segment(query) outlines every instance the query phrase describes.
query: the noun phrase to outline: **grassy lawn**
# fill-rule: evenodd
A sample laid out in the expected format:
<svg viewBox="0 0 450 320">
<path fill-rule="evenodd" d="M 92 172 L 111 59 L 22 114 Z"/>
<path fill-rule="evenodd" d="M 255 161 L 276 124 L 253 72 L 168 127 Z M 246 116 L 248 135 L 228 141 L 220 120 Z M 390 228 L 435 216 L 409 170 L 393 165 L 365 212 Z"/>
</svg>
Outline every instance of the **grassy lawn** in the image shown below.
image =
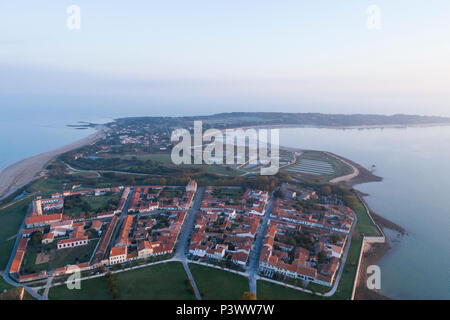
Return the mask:
<svg viewBox="0 0 450 320">
<path fill-rule="evenodd" d="M 70 181 L 59 180 L 50 178 L 46 178 L 44 179 L 40 179 L 35 182 L 28 187 L 27 190 L 29 192 L 36 192 L 43 196 L 44 197 L 51 196 L 52 193 L 60 192 L 64 189 L 63 188 L 65 182 L 69 183 L 69 186 L 71 186 Z"/>
<path fill-rule="evenodd" d="M 90 212 L 97 212 L 98 209 L 104 208 L 99 211 L 109 211 L 104 209 L 106 205 L 111 201 L 118 203 L 120 198 L 120 194 L 118 193 L 108 195 L 100 196 L 92 196 L 94 195 L 84 196 L 80 197 L 72 207 L 72 205 L 69 207 L 65 205 L 64 212 L 66 215 L 75 216 L 75 217 L 80 216 L 81 211 L 86 211 L 83 209 L 83 205 L 85 202 L 88 206 Z M 114 206 L 113 210 L 115 208 L 118 206 Z"/>
<path fill-rule="evenodd" d="M 50 259 L 50 267 L 52 269 L 64 266 L 68 264 L 73 264 L 86 262 L 90 259 L 95 248 L 99 240 L 100 239 L 94 239 L 89 241 L 87 245 L 71 248 L 64 249 L 60 249 L 55 251 L 55 255 Z"/>
<path fill-rule="evenodd" d="M 56 242 L 45 246 L 28 247 L 24 259 L 21 270 L 25 274 L 33 273 L 45 270 L 51 270 L 71 264 L 76 264 L 89 261 L 94 250 L 99 240 L 99 239 L 89 240 L 88 245 L 64 249 L 56 249 Z M 51 255 L 49 262 L 35 265 L 36 257 L 39 252 L 44 252 Z"/>
<path fill-rule="evenodd" d="M 114 274 L 115 281 L 119 294 L 120 299 L 127 300 L 137 299 L 142 300 L 192 300 L 194 297 L 190 290 L 187 280 L 187 276 L 181 263 L 175 262 L 170 262 L 135 270 L 122 272 Z M 82 281 L 80 290 L 69 290 L 66 285 L 63 285 L 51 288 L 49 294 L 49 298 L 55 300 L 103 300 L 112 299 L 106 277 L 101 277 Z"/>
<path fill-rule="evenodd" d="M 4 270 L 6 266 L 10 257 L 10 254 L 14 245 L 15 238 L 10 238 L 16 235 L 24 218 L 32 199 L 30 198 L 25 198 L 6 208 L 0 210 L 0 270 Z"/>
<path fill-rule="evenodd" d="M 247 278 L 227 271 L 224 271 L 191 263 L 190 262 L 189 266 L 201 295 L 203 299 L 210 300 L 236 300 L 240 299 L 245 291 L 249 291 L 249 283 Z"/>
<path fill-rule="evenodd" d="M 240 201 L 244 193 L 243 189 L 238 187 L 231 188 L 223 187 L 215 187 L 211 193 L 211 196 L 216 198 L 223 199 L 232 199 L 236 201 Z"/>
<path fill-rule="evenodd" d="M 188 283 L 188 278 L 181 263 L 177 262 L 169 262 L 130 271 L 115 274 L 116 282 L 119 293 L 120 299 L 131 300 L 129 299 L 150 300 L 181 300 L 185 299 L 190 300 L 195 298 L 191 292 Z"/>
<path fill-rule="evenodd" d="M 169 153 L 156 153 L 154 154 L 147 154 L 134 156 L 132 155 L 128 155 L 120 156 L 119 158 L 130 160 L 134 157 L 141 161 L 145 161 L 149 160 L 166 164 L 170 164 L 172 163 L 171 156 Z"/>
<path fill-rule="evenodd" d="M 322 299 L 324 298 L 314 295 L 310 294 L 300 291 L 262 280 L 257 280 L 257 299 L 260 300 L 312 300 Z"/>
<path fill-rule="evenodd" d="M 7 290 L 11 288 L 12 288 L 12 286 L 5 282 L 3 278 L 0 275 L 0 293 L 1 293 L 5 290 Z"/>
<path fill-rule="evenodd" d="M 81 282 L 81 289 L 79 290 L 75 289 L 69 290 L 66 285 L 62 285 L 51 288 L 49 292 L 49 299 L 52 300 L 104 300 L 113 299 L 109 289 L 107 281 L 105 277 L 96 278 L 87 280 Z"/>
<path fill-rule="evenodd" d="M 362 238 L 355 233 L 352 238 L 351 245 L 348 254 L 345 266 L 336 292 L 331 298 L 334 299 L 344 300 L 345 299 L 350 299 L 352 293 L 354 281 L 358 265 L 359 256 L 362 248 Z"/>
<path fill-rule="evenodd" d="M 358 221 L 355 229 L 366 236 L 381 236 L 381 234 L 379 230 L 370 218 L 364 206 L 359 199 L 358 200 L 356 196 L 353 196 L 356 200 L 351 202 L 353 203 L 352 208 L 355 212 L 357 216 Z"/>
</svg>

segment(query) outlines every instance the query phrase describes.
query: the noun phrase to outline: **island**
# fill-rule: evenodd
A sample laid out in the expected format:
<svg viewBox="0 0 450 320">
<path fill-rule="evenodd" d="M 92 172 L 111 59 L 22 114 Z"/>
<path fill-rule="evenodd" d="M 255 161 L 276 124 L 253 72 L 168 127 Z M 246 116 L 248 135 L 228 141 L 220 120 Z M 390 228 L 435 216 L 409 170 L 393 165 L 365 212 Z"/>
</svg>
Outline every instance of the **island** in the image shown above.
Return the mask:
<svg viewBox="0 0 450 320">
<path fill-rule="evenodd" d="M 97 129 L 96 134 L 71 145 L 24 160 L 5 169 L 0 175 L 0 218 L 2 222 L 0 232 L 0 270 L 4 270 L 0 282 L 2 298 L 57 299 L 369 299 L 385 299 L 377 290 L 369 290 L 364 286 L 366 273 L 361 270 L 381 257 L 389 248 L 383 228 L 404 232 L 402 228 L 372 212 L 364 200 L 364 195 L 353 187 L 357 184 L 382 180 L 369 170 L 351 160 L 325 150 L 306 150 L 281 147 L 279 154 L 279 170 L 276 175 L 259 175 L 262 163 L 205 164 L 173 164 L 170 154 L 174 144 L 170 135 L 177 127 L 193 131 L 193 121 L 201 120 L 205 129 L 296 127 L 304 126 L 344 128 L 365 128 L 391 126 L 450 125 L 450 118 L 400 115 L 389 116 L 262 113 L 231 113 L 198 117 L 147 117 L 123 118 L 104 125 L 82 124 Z"/>
</svg>

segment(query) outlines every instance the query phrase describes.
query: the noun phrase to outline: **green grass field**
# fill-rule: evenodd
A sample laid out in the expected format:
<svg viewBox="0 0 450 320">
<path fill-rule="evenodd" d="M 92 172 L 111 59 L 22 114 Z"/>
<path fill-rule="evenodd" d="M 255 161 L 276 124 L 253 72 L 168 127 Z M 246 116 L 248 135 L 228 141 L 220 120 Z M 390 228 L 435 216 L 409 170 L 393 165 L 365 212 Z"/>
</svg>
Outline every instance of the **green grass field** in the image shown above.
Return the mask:
<svg viewBox="0 0 450 320">
<path fill-rule="evenodd" d="M 185 299 L 189 300 L 194 299 L 194 295 L 190 291 L 187 276 L 181 263 L 177 262 L 168 262 L 127 272 L 119 273 L 115 275 L 120 298 L 128 300 L 132 299 L 149 300 L 180 300 Z"/>
<path fill-rule="evenodd" d="M 89 207 L 90 207 L 90 211 L 95 212 L 99 209 L 103 208 L 107 205 L 109 200 L 115 200 L 117 204 L 120 198 L 120 193 L 115 193 L 115 194 L 100 196 L 87 195 L 80 198 L 82 201 L 88 203 Z M 77 203 L 76 205 L 70 208 L 64 207 L 64 214 L 76 217 L 80 215 L 83 210 L 81 204 Z"/>
<path fill-rule="evenodd" d="M 50 178 L 46 178 L 44 179 L 40 179 L 28 186 L 27 189 L 28 192 L 35 192 L 44 197 L 52 196 L 50 195 L 53 193 L 60 192 L 63 190 L 64 184 L 67 182 L 71 187 L 70 181 L 59 180 Z"/>
<path fill-rule="evenodd" d="M 12 286 L 5 282 L 3 278 L 0 275 L 0 293 L 1 293 L 5 290 L 7 290 L 11 288 L 12 288 Z"/>
<path fill-rule="evenodd" d="M 262 280 L 257 280 L 257 299 L 260 300 L 319 300 L 324 298 L 314 295 L 310 294 L 296 290 L 276 284 Z"/>
<path fill-rule="evenodd" d="M 358 200 L 356 196 L 352 196 L 354 197 L 354 201 L 352 201 L 352 208 L 355 212 L 357 216 L 358 221 L 355 229 L 366 236 L 382 236 L 380 231 L 370 218 L 364 206 L 359 199 Z"/>
<path fill-rule="evenodd" d="M 62 285 L 51 288 L 49 292 L 49 299 L 52 300 L 104 300 L 113 299 L 109 289 L 107 281 L 105 277 L 96 278 L 87 280 L 81 282 L 81 289 L 78 290 L 76 289 L 69 290 L 66 285 Z"/>
<path fill-rule="evenodd" d="M 21 269 L 22 273 L 26 274 L 38 272 L 44 270 L 51 270 L 71 264 L 71 265 L 89 261 L 94 250 L 99 240 L 100 239 L 92 239 L 87 245 L 64 249 L 56 249 L 56 244 L 54 243 L 44 246 L 40 246 L 35 248 L 31 247 L 27 249 Z M 35 265 L 38 252 L 50 252 L 51 250 L 49 262 Z"/>
<path fill-rule="evenodd" d="M 142 161 L 152 160 L 150 161 L 160 162 L 166 164 L 171 164 L 172 162 L 171 157 L 169 153 L 155 153 L 153 154 L 147 154 L 132 156 L 134 155 L 129 155 L 119 156 L 119 158 L 129 160 L 133 159 L 133 157 L 134 157 L 138 158 L 136 159 Z"/>
<path fill-rule="evenodd" d="M 7 264 L 16 239 L 14 237 L 17 233 L 24 218 L 29 206 L 31 202 L 31 198 L 25 198 L 6 208 L 0 210 L 0 270 L 4 270 Z"/>
<path fill-rule="evenodd" d="M 249 284 L 248 279 L 242 276 L 226 271 L 219 270 L 214 268 L 202 266 L 194 263 L 190 263 L 189 266 L 201 295 L 203 299 L 210 300 L 236 300 L 241 298 L 245 291 L 249 291 Z"/>
<path fill-rule="evenodd" d="M 118 290 L 120 299 L 127 300 L 137 299 L 144 300 L 192 300 L 194 297 L 190 290 L 187 280 L 187 276 L 181 263 L 175 262 L 168 262 L 131 271 L 122 272 L 114 274 L 115 280 Z M 69 290 L 66 285 L 59 286 L 51 288 L 49 295 L 49 299 L 60 300 L 77 300 L 94 299 L 101 300 L 112 299 L 106 278 L 101 277 L 82 281 L 81 284 L 81 290 Z"/>
</svg>

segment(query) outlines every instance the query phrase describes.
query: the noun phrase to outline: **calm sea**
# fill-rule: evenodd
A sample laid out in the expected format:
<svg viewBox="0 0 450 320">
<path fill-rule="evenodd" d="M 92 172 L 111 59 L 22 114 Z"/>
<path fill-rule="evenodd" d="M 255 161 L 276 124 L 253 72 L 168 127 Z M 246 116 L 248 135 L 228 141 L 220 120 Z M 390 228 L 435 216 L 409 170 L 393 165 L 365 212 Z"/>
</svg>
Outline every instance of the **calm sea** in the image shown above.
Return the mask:
<svg viewBox="0 0 450 320">
<path fill-rule="evenodd" d="M 450 127 L 427 127 L 429 128 L 379 129 L 347 130 L 306 128 L 296 129 L 282 129 L 280 133 L 281 144 L 292 147 L 330 151 L 351 159 L 366 167 L 376 165 L 376 174 L 385 179 L 381 182 L 358 185 L 357 189 L 369 194 L 366 201 L 374 211 L 407 229 L 408 235 L 398 242 L 395 234 L 389 233 L 394 245 L 393 249 L 379 262 L 382 274 L 381 285 L 381 292 L 388 297 L 406 299 L 450 299 L 449 273 L 450 269 L 450 199 L 449 195 L 450 183 Z"/>
</svg>

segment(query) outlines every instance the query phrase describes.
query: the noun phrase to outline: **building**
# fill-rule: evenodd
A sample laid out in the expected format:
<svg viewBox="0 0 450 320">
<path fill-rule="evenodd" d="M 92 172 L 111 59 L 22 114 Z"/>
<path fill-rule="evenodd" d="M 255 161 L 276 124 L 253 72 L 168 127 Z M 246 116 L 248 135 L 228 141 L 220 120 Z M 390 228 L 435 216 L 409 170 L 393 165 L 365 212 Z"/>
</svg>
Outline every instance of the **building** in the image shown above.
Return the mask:
<svg viewBox="0 0 450 320">
<path fill-rule="evenodd" d="M 63 215 L 61 214 L 51 214 L 49 215 L 32 216 L 25 219 L 25 223 L 27 228 L 40 227 L 48 225 L 52 223 L 62 221 Z"/>
<path fill-rule="evenodd" d="M 94 220 L 92 223 L 91 229 L 92 228 L 98 232 L 100 231 L 103 223 L 99 220 Z"/>
<path fill-rule="evenodd" d="M 48 244 L 53 242 L 54 240 L 54 233 L 51 232 L 49 233 L 44 234 L 42 240 L 41 239 L 42 244 Z"/>
<path fill-rule="evenodd" d="M 84 237 L 76 238 L 71 238 L 58 241 L 57 246 L 58 249 L 62 249 L 80 246 L 89 244 L 88 243 L 88 237 L 86 236 L 82 236 Z"/>
<path fill-rule="evenodd" d="M 194 194 L 197 190 L 197 182 L 195 180 L 191 180 L 186 187 L 186 192 L 194 192 Z"/>
<path fill-rule="evenodd" d="M 61 249 L 75 247 L 85 245 L 89 244 L 88 243 L 88 236 L 83 235 L 84 231 L 82 226 L 78 226 L 72 233 L 72 234 L 71 238 L 58 241 L 57 246 L 58 249 Z"/>
<path fill-rule="evenodd" d="M 115 247 L 111 248 L 109 260 L 109 262 L 111 265 L 125 262 L 127 259 L 127 246 L 117 246 L 119 247 Z"/>
</svg>

